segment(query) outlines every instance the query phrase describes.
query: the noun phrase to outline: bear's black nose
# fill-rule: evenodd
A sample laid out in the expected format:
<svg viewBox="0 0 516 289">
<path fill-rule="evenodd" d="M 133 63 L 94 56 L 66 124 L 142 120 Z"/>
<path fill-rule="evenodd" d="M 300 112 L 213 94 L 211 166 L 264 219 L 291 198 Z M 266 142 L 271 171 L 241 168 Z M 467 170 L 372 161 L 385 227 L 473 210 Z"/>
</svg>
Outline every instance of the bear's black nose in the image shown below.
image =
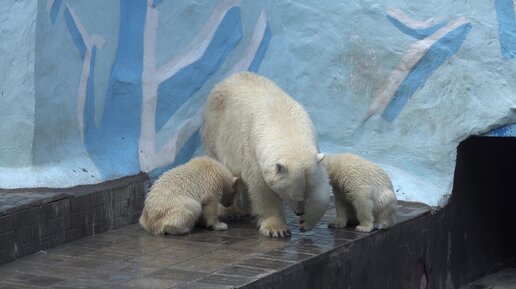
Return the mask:
<svg viewBox="0 0 516 289">
<path fill-rule="evenodd" d="M 295 214 L 298 216 L 300 216 L 304 214 L 304 211 L 295 211 Z"/>
</svg>

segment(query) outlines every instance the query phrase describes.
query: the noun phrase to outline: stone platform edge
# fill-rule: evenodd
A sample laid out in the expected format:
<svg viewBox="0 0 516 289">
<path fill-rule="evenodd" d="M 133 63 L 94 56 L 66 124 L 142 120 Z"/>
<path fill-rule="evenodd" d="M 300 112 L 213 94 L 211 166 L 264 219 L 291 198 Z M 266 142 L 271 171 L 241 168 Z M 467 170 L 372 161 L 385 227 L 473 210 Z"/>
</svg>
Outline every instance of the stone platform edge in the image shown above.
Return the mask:
<svg viewBox="0 0 516 289">
<path fill-rule="evenodd" d="M 149 183 L 148 175 L 142 174 L 131 176 L 94 185 L 87 185 L 64 189 L 39 188 L 33 189 L 0 190 L 5 195 L 37 192 L 44 197 L 0 212 L 0 265 L 22 257 L 91 235 L 122 227 L 137 222 L 143 208 L 145 191 Z"/>
</svg>

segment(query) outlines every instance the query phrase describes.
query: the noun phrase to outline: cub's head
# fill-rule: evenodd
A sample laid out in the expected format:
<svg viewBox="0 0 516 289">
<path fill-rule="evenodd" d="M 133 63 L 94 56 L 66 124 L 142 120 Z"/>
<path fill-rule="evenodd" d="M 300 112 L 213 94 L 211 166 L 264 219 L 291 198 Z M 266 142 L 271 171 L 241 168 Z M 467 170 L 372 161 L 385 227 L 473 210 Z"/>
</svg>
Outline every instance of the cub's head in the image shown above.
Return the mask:
<svg viewBox="0 0 516 289">
<path fill-rule="evenodd" d="M 312 177 L 320 164 L 320 163 L 324 156 L 323 154 L 319 154 L 307 159 L 295 158 L 282 159 L 272 162 L 263 168 L 262 172 L 264 180 L 270 189 L 277 193 L 298 216 L 304 214 L 307 195 L 311 190 Z"/>
<path fill-rule="evenodd" d="M 237 184 L 238 178 L 236 177 L 232 177 L 230 184 L 225 184 L 221 198 L 220 202 L 224 207 L 228 207 L 232 205 L 236 194 L 237 192 Z"/>
</svg>

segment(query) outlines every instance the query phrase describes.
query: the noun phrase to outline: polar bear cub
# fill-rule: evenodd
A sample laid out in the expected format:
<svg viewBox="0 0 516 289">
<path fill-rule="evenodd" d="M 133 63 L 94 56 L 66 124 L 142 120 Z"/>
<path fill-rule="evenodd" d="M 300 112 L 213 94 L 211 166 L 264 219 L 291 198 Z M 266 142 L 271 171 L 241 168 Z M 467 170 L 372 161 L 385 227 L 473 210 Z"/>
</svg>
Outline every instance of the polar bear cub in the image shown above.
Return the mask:
<svg viewBox="0 0 516 289">
<path fill-rule="evenodd" d="M 167 233 L 173 235 L 189 233 L 198 220 L 203 221 L 207 228 L 215 230 L 227 230 L 227 224 L 218 221 L 218 205 L 228 206 L 232 204 L 235 190 L 233 188 L 237 178 L 233 176 L 229 170 L 217 161 L 207 157 L 197 157 L 185 164 L 172 169 L 166 172 L 155 182 L 147 196 L 142 214 L 139 221 L 142 227 L 147 231 L 153 234 L 163 234 Z"/>
<path fill-rule="evenodd" d="M 354 223 L 358 223 L 355 229 L 361 232 L 371 232 L 373 228 L 384 229 L 394 224 L 395 220 L 397 201 L 390 178 L 387 175 L 381 168 L 371 162 L 353 154 L 345 153 L 347 154 L 325 155 L 323 162 L 328 172 L 335 199 L 337 218 L 327 226 L 331 228 L 342 228 L 346 226 L 349 220 Z"/>
</svg>

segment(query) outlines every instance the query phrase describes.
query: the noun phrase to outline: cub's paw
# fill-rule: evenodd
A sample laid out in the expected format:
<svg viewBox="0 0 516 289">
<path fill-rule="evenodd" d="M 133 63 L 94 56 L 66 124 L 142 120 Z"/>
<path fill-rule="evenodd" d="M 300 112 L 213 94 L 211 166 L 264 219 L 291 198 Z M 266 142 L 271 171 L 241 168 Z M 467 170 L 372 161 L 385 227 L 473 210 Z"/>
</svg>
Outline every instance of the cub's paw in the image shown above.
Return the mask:
<svg viewBox="0 0 516 289">
<path fill-rule="evenodd" d="M 334 221 L 328 224 L 328 228 L 338 229 L 346 227 L 347 223 L 348 222 L 343 220 L 337 219 L 334 220 Z"/>
<path fill-rule="evenodd" d="M 285 238 L 291 236 L 291 232 L 286 224 L 278 221 L 272 221 L 266 220 L 261 223 L 260 228 L 259 230 L 262 235 L 273 238 Z"/>
<path fill-rule="evenodd" d="M 371 225 L 360 225 L 355 227 L 355 230 L 359 232 L 371 232 L 373 230 L 373 226 Z"/>
<path fill-rule="evenodd" d="M 314 225 L 311 224 L 304 219 L 302 217 L 299 221 L 299 230 L 302 232 L 308 231 L 312 229 Z"/>
<path fill-rule="evenodd" d="M 217 231 L 224 231 L 228 229 L 228 225 L 227 224 L 222 222 L 218 222 L 218 223 L 209 226 L 209 229 Z"/>
</svg>

